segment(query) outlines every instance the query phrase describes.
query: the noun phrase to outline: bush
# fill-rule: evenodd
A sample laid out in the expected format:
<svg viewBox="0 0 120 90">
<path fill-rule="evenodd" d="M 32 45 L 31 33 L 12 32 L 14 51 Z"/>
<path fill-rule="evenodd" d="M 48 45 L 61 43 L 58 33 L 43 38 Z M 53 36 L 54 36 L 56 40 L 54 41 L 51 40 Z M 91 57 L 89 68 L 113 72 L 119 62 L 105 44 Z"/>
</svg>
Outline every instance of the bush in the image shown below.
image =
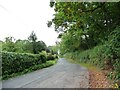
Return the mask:
<svg viewBox="0 0 120 90">
<path fill-rule="evenodd" d="M 39 52 L 40 56 L 40 60 L 42 60 L 42 63 L 46 63 L 47 57 L 47 53 L 44 51 L 43 50 L 40 54 Z"/>
<path fill-rule="evenodd" d="M 58 55 L 56 54 L 54 54 L 54 57 L 58 59 Z"/>
<path fill-rule="evenodd" d="M 47 58 L 47 60 L 52 60 L 56 59 L 57 56 L 53 55 L 50 53 L 48 53 Z"/>
<path fill-rule="evenodd" d="M 71 52 L 66 54 L 65 56 L 68 58 L 70 58 L 76 60 L 80 62 L 86 63 L 90 63 L 95 65 L 101 68 L 102 69 L 109 70 L 107 71 L 111 71 L 113 72 L 109 75 L 111 79 L 112 77 L 112 79 L 120 82 L 120 27 L 117 27 L 109 36 L 108 41 L 106 41 L 104 45 L 99 45 L 91 49 L 86 50 L 81 52 L 82 51 Z"/>
<path fill-rule="evenodd" d="M 21 72 L 15 73 L 8 75 L 1 76 L 3 77 L 0 79 L 4 79 L 4 80 L 12 77 L 24 74 L 30 72 L 44 68 L 51 66 L 55 64 L 57 60 L 53 60 L 55 61 L 48 61 L 45 63 L 40 64 L 32 66 L 31 67 L 26 69 Z"/>
<path fill-rule="evenodd" d="M 42 64 L 45 60 L 45 56 L 40 54 L 30 54 L 26 53 L 28 54 L 24 53 L 20 53 L 6 52 L 2 52 L 2 72 L 3 76 L 8 75 L 15 73 L 20 72 L 30 67 L 35 65 Z"/>
<path fill-rule="evenodd" d="M 118 80 L 118 78 L 120 82 L 120 28 L 120 27 L 117 27 L 114 31 L 113 30 L 109 36 L 108 42 L 107 42 L 105 46 L 106 46 L 106 50 L 104 54 L 105 54 L 105 58 L 107 58 L 110 66 L 112 66 L 112 71 L 113 69 L 114 74 L 112 74 L 112 77 L 116 80 Z"/>
</svg>

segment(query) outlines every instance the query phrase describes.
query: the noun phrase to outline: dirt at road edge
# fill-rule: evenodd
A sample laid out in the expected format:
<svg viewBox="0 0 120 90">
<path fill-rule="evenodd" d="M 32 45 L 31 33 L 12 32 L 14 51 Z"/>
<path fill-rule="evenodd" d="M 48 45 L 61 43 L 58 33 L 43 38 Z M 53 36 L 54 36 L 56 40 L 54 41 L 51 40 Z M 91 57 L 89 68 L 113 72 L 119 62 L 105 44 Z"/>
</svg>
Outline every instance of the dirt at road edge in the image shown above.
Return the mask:
<svg viewBox="0 0 120 90">
<path fill-rule="evenodd" d="M 89 84 L 90 88 L 111 88 L 112 86 L 112 82 L 110 82 L 105 74 L 106 73 L 104 73 L 101 71 L 89 70 Z"/>
</svg>

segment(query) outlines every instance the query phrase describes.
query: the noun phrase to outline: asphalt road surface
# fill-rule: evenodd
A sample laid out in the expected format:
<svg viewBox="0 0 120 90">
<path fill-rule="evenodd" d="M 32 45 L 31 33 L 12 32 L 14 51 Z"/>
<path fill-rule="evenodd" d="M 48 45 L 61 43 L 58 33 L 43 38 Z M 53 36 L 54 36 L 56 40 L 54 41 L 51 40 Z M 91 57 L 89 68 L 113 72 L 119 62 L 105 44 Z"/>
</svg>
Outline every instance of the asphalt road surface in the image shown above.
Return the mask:
<svg viewBox="0 0 120 90">
<path fill-rule="evenodd" d="M 79 66 L 81 65 L 75 64 L 70 63 L 63 58 L 60 58 L 57 63 L 57 64 L 54 65 L 50 67 L 39 70 L 26 74 L 25 74 L 21 76 L 16 76 L 18 77 L 7 79 L 9 80 L 2 81 L 2 88 L 89 88 L 89 75 L 88 70 L 84 67 Z"/>
</svg>

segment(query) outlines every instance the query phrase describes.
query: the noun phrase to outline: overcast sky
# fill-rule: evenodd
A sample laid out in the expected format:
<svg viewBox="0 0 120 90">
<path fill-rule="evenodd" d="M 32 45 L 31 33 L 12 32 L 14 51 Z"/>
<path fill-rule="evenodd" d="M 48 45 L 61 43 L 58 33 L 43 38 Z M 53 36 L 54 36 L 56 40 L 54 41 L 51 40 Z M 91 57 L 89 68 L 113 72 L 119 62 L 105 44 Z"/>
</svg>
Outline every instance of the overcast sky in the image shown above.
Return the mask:
<svg viewBox="0 0 120 90">
<path fill-rule="evenodd" d="M 38 38 L 38 40 L 42 40 L 48 45 L 54 45 L 56 40 L 57 40 L 57 34 L 54 30 L 54 28 L 48 28 L 46 22 L 47 24 L 47 21 L 52 19 L 54 12 L 53 8 L 50 8 L 49 4 L 49 0 L 0 0 L 0 40 L 4 40 L 4 38 L 8 36 L 12 36 L 16 39 L 27 39 L 31 32 L 34 30 Z"/>
</svg>

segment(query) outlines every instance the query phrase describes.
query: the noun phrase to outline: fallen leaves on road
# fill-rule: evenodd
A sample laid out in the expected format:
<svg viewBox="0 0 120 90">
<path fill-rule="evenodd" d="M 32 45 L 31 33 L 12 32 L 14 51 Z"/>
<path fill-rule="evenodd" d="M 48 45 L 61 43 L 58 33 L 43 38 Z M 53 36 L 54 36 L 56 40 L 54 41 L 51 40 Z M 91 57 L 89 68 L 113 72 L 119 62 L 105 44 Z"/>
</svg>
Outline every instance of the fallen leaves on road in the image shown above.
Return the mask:
<svg viewBox="0 0 120 90">
<path fill-rule="evenodd" d="M 109 81 L 108 80 L 106 75 L 104 75 L 106 74 L 101 71 L 99 71 L 89 70 L 89 79 L 90 83 L 89 81 L 90 88 L 111 88 L 111 82 Z"/>
</svg>

